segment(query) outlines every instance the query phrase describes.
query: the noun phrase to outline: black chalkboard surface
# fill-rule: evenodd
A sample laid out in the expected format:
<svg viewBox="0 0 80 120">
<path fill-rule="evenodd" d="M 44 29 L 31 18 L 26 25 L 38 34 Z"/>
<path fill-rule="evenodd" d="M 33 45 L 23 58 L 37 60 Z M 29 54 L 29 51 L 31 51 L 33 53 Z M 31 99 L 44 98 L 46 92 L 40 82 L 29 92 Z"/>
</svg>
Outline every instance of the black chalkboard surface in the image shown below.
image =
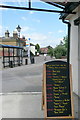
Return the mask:
<svg viewBox="0 0 80 120">
<path fill-rule="evenodd" d="M 70 79 L 68 69 L 69 65 L 68 67 L 67 62 L 61 61 L 49 61 L 51 62 L 46 62 L 45 64 L 46 68 L 45 66 L 46 70 L 45 68 L 46 72 L 45 77 L 46 82 L 45 80 L 45 84 L 46 88 L 45 86 L 46 92 L 44 93 L 46 93 L 45 97 L 46 103 L 45 101 L 46 105 L 46 117 L 67 117 L 68 115 L 68 119 L 70 116 L 70 119 L 73 115 L 72 116 L 73 112 L 72 114 L 71 94 L 70 83 Z"/>
</svg>

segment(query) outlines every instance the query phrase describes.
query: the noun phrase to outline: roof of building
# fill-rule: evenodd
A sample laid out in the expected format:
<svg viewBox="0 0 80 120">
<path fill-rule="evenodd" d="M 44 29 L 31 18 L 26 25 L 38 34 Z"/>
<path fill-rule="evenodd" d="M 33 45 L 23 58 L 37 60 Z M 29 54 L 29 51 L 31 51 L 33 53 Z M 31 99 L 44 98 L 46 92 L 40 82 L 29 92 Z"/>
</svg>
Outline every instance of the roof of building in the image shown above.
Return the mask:
<svg viewBox="0 0 80 120">
<path fill-rule="evenodd" d="M 11 41 L 9 42 L 14 41 L 18 40 L 18 38 L 10 37 L 0 37 L 0 41 L 4 42 L 4 41 L 6 42 L 9 41 L 7 42 Z M 20 41 L 25 42 L 26 40 L 27 39 L 21 38 L 19 38 Z"/>
<path fill-rule="evenodd" d="M 42 53 L 43 53 L 47 54 L 48 50 L 48 48 L 46 47 L 42 48 L 40 48 L 41 52 Z"/>
<path fill-rule="evenodd" d="M 73 10 L 75 10 L 80 4 L 80 2 L 72 2 L 68 3 L 65 7 L 65 11 L 69 12 L 73 12 Z M 69 15 L 71 14 L 69 13 L 61 13 L 60 15 L 60 19 L 64 19 Z M 76 14 L 76 11 L 74 11 L 74 14 Z"/>
<path fill-rule="evenodd" d="M 64 13 L 68 13 L 73 14 L 71 10 L 71 6 L 70 8 L 68 7 L 72 5 L 69 5 L 73 3 L 74 5 L 72 6 L 78 5 L 76 4 L 80 2 L 77 1 L 76 3 L 75 1 L 73 2 L 70 0 L 66 1 L 68 0 L 61 0 L 61 2 L 58 1 L 60 0 L 40 0 L 38 1 L 43 2 L 56 7 L 61 8 L 60 12 L 59 10 L 54 10 L 44 9 L 34 8 L 30 5 L 32 4 L 28 4 L 31 6 L 27 7 L 22 7 L 24 6 L 18 7 L 19 6 L 14 7 L 16 6 L 12 4 L 13 5 L 1 5 L 1 7 L 6 8 L 20 9 L 27 10 L 33 10 L 40 11 L 53 12 Z M 32 3 L 32 1 L 29 2 Z"/>
<path fill-rule="evenodd" d="M 0 44 L 1 49 L 2 47 L 5 48 L 14 48 L 23 49 L 23 47 L 16 46 L 8 45 Z"/>
</svg>

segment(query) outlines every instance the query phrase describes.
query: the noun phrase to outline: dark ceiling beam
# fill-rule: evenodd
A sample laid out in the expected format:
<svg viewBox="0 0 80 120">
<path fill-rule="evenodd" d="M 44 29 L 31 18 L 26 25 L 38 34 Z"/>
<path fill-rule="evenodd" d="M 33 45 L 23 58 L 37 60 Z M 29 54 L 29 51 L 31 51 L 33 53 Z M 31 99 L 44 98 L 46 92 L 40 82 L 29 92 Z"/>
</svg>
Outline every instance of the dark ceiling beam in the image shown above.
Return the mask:
<svg viewBox="0 0 80 120">
<path fill-rule="evenodd" d="M 47 2 L 43 1 L 46 3 L 52 5 L 56 7 L 58 7 L 62 9 L 63 9 L 65 8 L 53 2 Z"/>
<path fill-rule="evenodd" d="M 79 25 L 80 23 L 80 17 L 79 17 L 75 20 L 74 21 L 74 25 Z"/>
<path fill-rule="evenodd" d="M 77 14 L 75 12 L 71 12 L 67 11 L 68 12 L 64 11 L 52 10 L 43 9 L 33 8 L 20 7 L 8 6 L 4 5 L 0 5 L 1 8 L 9 8 L 14 9 L 27 10 L 39 11 L 48 12 L 61 13 L 66 13 L 73 14 Z"/>
<path fill-rule="evenodd" d="M 28 4 L 29 2 L 29 8 L 31 8 L 31 0 L 29 0 Z"/>
</svg>

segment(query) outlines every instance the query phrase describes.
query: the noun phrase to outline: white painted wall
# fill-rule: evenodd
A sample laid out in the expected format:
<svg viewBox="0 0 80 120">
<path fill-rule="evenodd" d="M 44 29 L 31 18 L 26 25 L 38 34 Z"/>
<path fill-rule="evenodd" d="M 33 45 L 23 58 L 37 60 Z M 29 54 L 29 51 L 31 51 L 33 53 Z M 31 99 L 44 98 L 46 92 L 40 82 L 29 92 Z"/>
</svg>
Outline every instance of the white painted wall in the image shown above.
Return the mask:
<svg viewBox="0 0 80 120">
<path fill-rule="evenodd" d="M 35 46 L 30 46 L 31 53 L 32 52 L 35 56 L 36 49 L 35 51 Z"/>
<path fill-rule="evenodd" d="M 69 20 L 71 24 L 71 29 L 70 42 L 71 40 L 70 47 L 70 62 L 72 65 L 72 74 L 73 86 L 73 90 L 77 95 L 78 93 L 78 81 L 80 78 L 80 69 L 79 71 L 80 67 L 79 69 L 78 66 L 80 63 L 79 55 L 80 51 L 80 36 L 79 38 L 80 31 L 79 26 L 75 26 L 74 24 L 74 20 L 78 18 L 79 16 L 79 14 L 80 8 L 78 9 L 77 10 L 77 14 L 75 15 L 71 15 L 73 16 L 69 17 Z M 79 73 L 79 77 L 78 75 Z"/>
<path fill-rule="evenodd" d="M 80 97 L 80 23 L 79 25 L 78 32 L 79 30 L 78 39 L 78 55 L 79 53 L 78 62 L 78 94 Z"/>
</svg>

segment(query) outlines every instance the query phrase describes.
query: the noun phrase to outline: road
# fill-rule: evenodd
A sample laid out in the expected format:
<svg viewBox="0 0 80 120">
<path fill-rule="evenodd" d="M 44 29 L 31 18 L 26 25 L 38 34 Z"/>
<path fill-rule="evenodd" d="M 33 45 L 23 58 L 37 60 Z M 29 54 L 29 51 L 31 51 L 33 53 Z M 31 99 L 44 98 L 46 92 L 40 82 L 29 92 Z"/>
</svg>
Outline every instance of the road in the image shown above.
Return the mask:
<svg viewBox="0 0 80 120">
<path fill-rule="evenodd" d="M 43 63 L 45 62 L 43 58 L 44 57 L 37 57 L 36 60 L 36 64 L 25 65 L 17 67 L 11 68 L 7 68 L 3 69 L 2 74 L 2 91 L 3 93 L 18 92 L 41 92 L 42 90 L 42 84 L 43 68 Z M 48 57 L 47 59 L 49 60 L 50 58 Z"/>
</svg>

